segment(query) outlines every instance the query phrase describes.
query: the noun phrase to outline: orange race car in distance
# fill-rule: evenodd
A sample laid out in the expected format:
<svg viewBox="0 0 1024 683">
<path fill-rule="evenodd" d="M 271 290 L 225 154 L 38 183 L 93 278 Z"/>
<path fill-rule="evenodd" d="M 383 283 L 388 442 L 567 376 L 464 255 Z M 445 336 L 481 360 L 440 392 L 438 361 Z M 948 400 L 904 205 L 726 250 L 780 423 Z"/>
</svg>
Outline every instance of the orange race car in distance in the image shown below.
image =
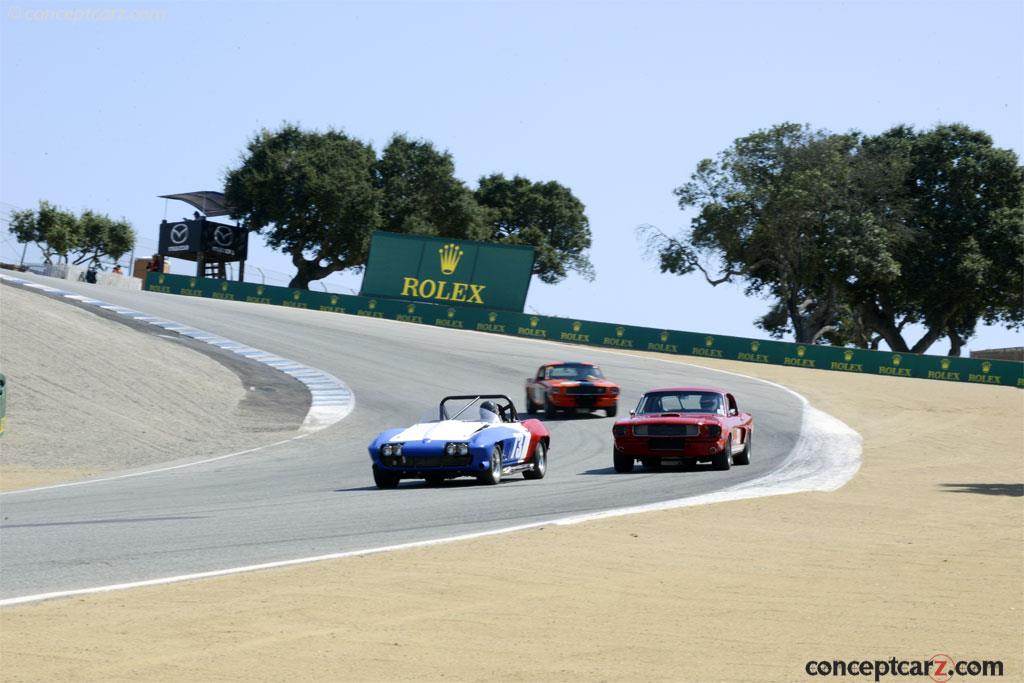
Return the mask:
<svg viewBox="0 0 1024 683">
<path fill-rule="evenodd" d="M 576 362 L 560 362 L 541 365 L 535 376 L 526 379 L 526 412 L 534 413 L 542 409 L 546 417 L 552 418 L 560 411 L 587 412 L 602 408 L 610 418 L 616 415 L 620 389 L 618 385 L 605 379 L 599 367 L 590 363 Z"/>
</svg>

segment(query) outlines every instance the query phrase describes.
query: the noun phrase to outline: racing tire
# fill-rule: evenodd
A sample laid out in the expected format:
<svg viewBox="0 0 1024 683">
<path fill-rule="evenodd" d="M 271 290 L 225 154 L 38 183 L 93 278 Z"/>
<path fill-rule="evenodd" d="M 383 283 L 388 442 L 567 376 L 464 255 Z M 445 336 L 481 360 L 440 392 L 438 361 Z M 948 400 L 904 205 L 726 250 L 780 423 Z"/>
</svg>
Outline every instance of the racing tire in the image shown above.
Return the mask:
<svg viewBox="0 0 1024 683">
<path fill-rule="evenodd" d="M 533 414 L 537 412 L 537 408 L 530 398 L 529 392 L 527 390 L 525 397 L 525 405 L 526 413 Z"/>
<path fill-rule="evenodd" d="M 400 480 L 399 475 L 391 472 L 382 471 L 375 466 L 373 466 L 373 476 L 376 486 L 380 489 L 392 489 L 397 488 Z"/>
<path fill-rule="evenodd" d="M 531 469 L 523 470 L 523 478 L 529 480 L 538 480 L 545 477 L 547 465 L 546 448 L 543 441 L 538 441 L 535 447 L 533 458 L 533 465 Z"/>
<path fill-rule="evenodd" d="M 749 465 L 750 461 L 751 446 L 752 432 L 747 432 L 746 439 L 743 451 L 739 454 L 734 456 L 734 464 L 742 466 Z"/>
<path fill-rule="evenodd" d="M 501 480 L 502 476 L 501 453 L 501 445 L 495 445 L 491 452 L 490 461 L 490 465 L 487 471 L 479 476 L 479 482 L 489 485 L 497 485 Z"/>
<path fill-rule="evenodd" d="M 543 408 L 544 408 L 544 416 L 549 419 L 552 419 L 556 417 L 558 409 L 553 405 L 548 397 L 545 397 Z"/>
<path fill-rule="evenodd" d="M 732 439 L 730 435 L 722 453 L 714 458 L 713 459 L 714 468 L 718 470 L 726 471 L 730 469 L 734 462 L 732 451 Z"/>
<path fill-rule="evenodd" d="M 617 414 L 617 405 L 614 405 L 605 409 L 606 416 L 613 419 Z"/>
<path fill-rule="evenodd" d="M 430 474 L 425 477 L 426 486 L 435 487 L 442 485 L 445 480 L 444 475 L 438 474 Z"/>
<path fill-rule="evenodd" d="M 613 452 L 613 460 L 614 468 L 617 473 L 624 474 L 633 472 L 635 459 L 631 456 L 621 454 L 617 452 Z"/>
</svg>

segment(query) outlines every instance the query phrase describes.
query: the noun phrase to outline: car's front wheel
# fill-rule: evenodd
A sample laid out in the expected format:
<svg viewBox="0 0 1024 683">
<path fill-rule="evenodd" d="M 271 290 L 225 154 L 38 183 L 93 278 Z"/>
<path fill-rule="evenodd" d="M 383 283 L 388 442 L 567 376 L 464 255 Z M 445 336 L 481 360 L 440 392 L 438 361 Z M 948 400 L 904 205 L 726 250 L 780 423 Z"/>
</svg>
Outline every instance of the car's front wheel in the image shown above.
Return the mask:
<svg viewBox="0 0 1024 683">
<path fill-rule="evenodd" d="M 621 454 L 616 451 L 613 454 L 613 460 L 614 468 L 617 473 L 631 473 L 634 468 L 634 457 L 622 454 Z"/>
<path fill-rule="evenodd" d="M 732 451 L 732 439 L 730 435 L 727 441 L 724 449 L 721 454 L 714 458 L 713 461 L 715 469 L 722 470 L 729 470 L 734 462 Z"/>
<path fill-rule="evenodd" d="M 545 476 L 547 464 L 546 457 L 546 449 L 543 441 L 538 441 L 535 447 L 533 459 L 533 465 L 531 469 L 523 471 L 523 478 L 532 480 L 541 479 Z"/>
<path fill-rule="evenodd" d="M 479 480 L 484 484 L 493 485 L 498 484 L 501 480 L 502 476 L 501 453 L 501 449 L 500 445 L 496 445 L 492 450 L 487 471 L 479 476 Z"/>
<path fill-rule="evenodd" d="M 605 409 L 606 414 L 609 418 L 617 416 L 617 404 L 612 406 Z"/>
<path fill-rule="evenodd" d="M 557 409 L 551 401 L 549 397 L 545 396 L 544 403 L 544 414 L 546 418 L 551 419 L 555 418 L 557 413 Z"/>
<path fill-rule="evenodd" d="M 746 439 L 743 451 L 734 457 L 734 465 L 749 465 L 750 461 L 752 432 L 747 432 Z"/>
<path fill-rule="evenodd" d="M 401 478 L 395 473 L 384 471 L 373 465 L 373 476 L 376 486 L 380 489 L 393 489 L 397 487 Z"/>
</svg>

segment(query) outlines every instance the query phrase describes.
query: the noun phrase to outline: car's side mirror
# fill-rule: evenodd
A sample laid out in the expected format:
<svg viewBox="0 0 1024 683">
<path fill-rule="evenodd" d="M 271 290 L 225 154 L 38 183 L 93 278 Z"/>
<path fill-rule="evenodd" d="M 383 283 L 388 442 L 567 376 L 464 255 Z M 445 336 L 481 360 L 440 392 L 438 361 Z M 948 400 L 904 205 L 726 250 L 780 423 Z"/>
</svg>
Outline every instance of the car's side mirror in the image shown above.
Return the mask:
<svg viewBox="0 0 1024 683">
<path fill-rule="evenodd" d="M 738 410 L 735 408 L 731 408 L 729 411 L 729 415 L 731 416 L 735 416 L 738 415 Z"/>
<path fill-rule="evenodd" d="M 629 411 L 629 415 L 630 417 L 634 417 L 635 415 L 635 411 Z"/>
</svg>

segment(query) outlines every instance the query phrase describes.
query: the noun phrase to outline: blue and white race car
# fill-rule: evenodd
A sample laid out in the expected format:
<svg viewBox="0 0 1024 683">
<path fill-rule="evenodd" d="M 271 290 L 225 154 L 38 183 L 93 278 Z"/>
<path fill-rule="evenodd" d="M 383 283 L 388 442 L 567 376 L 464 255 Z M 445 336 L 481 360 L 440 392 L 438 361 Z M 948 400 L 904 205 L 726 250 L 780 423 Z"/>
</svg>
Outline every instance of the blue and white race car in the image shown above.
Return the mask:
<svg viewBox="0 0 1024 683">
<path fill-rule="evenodd" d="M 484 484 L 498 484 L 504 475 L 521 472 L 526 479 L 540 479 L 545 477 L 550 436 L 542 422 L 536 419 L 520 421 L 511 400 L 505 395 L 476 395 L 472 396 L 448 396 L 441 401 L 437 412 L 427 420 L 405 429 L 389 429 L 379 434 L 369 445 L 374 481 L 379 489 L 396 488 L 401 479 L 424 479 L 430 484 L 438 484 L 449 478 L 472 475 Z"/>
</svg>

